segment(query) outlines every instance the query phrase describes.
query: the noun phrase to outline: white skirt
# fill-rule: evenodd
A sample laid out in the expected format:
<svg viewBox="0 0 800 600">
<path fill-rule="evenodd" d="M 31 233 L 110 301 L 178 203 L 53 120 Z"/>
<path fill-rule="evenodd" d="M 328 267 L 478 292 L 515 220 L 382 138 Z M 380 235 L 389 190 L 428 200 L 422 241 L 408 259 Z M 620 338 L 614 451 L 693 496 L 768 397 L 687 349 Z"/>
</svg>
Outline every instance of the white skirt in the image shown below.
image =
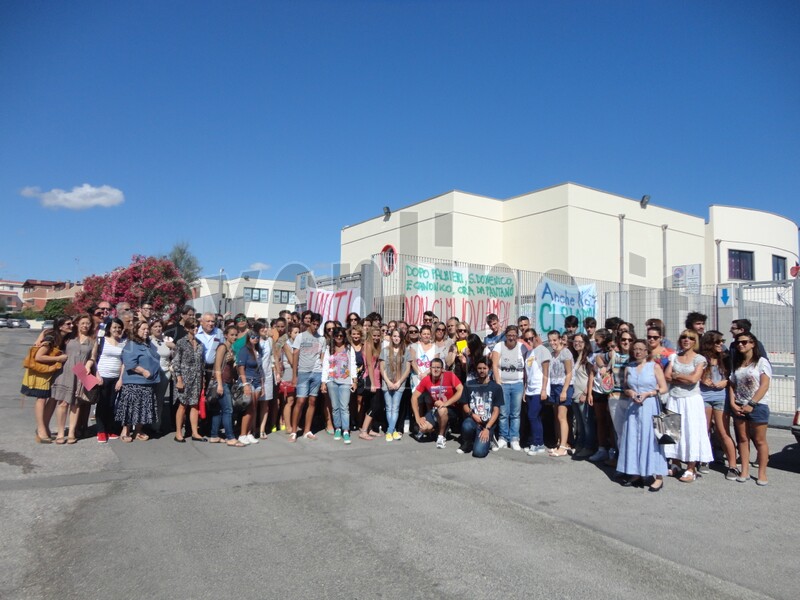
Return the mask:
<svg viewBox="0 0 800 600">
<path fill-rule="evenodd" d="M 682 462 L 713 462 L 713 457 L 711 445 L 708 434 L 708 429 L 702 397 L 699 393 L 688 397 L 675 397 L 670 394 L 666 404 L 666 409 L 682 414 L 681 435 L 676 444 L 665 445 L 665 454 L 668 459 L 676 459 Z"/>
</svg>

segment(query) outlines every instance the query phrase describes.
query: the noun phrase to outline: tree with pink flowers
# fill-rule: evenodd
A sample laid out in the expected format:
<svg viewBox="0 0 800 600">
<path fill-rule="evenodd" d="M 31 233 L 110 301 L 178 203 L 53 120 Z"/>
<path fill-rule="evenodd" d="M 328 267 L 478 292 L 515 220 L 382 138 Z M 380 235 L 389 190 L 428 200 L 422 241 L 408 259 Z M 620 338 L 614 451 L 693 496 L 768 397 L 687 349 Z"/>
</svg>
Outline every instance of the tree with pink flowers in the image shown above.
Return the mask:
<svg viewBox="0 0 800 600">
<path fill-rule="evenodd" d="M 113 305 L 119 302 L 128 302 L 135 308 L 146 302 L 151 303 L 155 313 L 165 316 L 171 315 L 177 308 L 185 303 L 189 296 L 189 288 L 176 267 L 169 259 L 134 255 L 131 264 L 126 267 L 120 267 L 106 274 L 89 276 L 83 280 L 83 290 L 76 295 L 73 304 L 74 309 L 80 312 L 86 311 L 90 305 L 95 305 L 102 300 L 107 301 Z"/>
</svg>

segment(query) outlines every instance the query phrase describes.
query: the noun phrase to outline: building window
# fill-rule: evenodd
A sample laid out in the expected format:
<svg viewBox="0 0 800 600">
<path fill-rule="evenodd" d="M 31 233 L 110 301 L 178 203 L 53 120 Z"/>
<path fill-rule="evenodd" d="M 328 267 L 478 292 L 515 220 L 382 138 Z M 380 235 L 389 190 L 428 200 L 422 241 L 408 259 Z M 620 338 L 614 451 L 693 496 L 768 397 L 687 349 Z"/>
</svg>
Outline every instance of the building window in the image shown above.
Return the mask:
<svg viewBox="0 0 800 600">
<path fill-rule="evenodd" d="M 778 280 L 785 280 L 787 277 L 786 258 L 774 255 L 772 257 L 772 279 L 777 281 Z"/>
<path fill-rule="evenodd" d="M 751 281 L 754 280 L 754 257 L 753 252 L 729 249 L 728 254 L 728 273 L 729 279 L 735 279 Z"/>
<path fill-rule="evenodd" d="M 244 288 L 244 301 L 249 302 L 269 302 L 269 289 L 251 288 Z"/>
<path fill-rule="evenodd" d="M 286 305 L 290 303 L 290 292 L 283 290 L 274 290 L 273 295 L 273 304 L 279 304 Z"/>
</svg>

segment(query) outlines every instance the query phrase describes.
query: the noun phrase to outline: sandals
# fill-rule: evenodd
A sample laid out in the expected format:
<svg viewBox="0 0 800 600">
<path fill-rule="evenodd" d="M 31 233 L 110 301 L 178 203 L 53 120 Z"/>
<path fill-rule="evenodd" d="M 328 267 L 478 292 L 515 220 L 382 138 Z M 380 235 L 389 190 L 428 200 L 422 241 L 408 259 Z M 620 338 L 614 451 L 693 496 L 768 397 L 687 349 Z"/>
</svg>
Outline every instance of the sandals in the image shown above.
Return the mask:
<svg viewBox="0 0 800 600">
<path fill-rule="evenodd" d="M 297 433 L 294 432 L 289 435 L 289 442 L 296 442 L 297 440 Z"/>
<path fill-rule="evenodd" d="M 35 438 L 36 443 L 41 444 L 48 444 L 52 443 L 52 441 L 49 436 L 44 437 L 40 437 L 36 431 Z"/>
<path fill-rule="evenodd" d="M 70 445 L 76 444 L 78 440 L 78 438 L 76 437 L 67 437 L 66 439 L 66 443 Z"/>
<path fill-rule="evenodd" d="M 358 436 L 359 438 L 360 439 L 369 441 L 374 439 L 373 437 L 368 434 L 364 432 L 360 432 Z"/>
<path fill-rule="evenodd" d="M 686 470 L 683 474 L 679 479 L 679 481 L 686 483 L 694 482 L 696 479 L 696 475 L 694 471 L 690 470 Z"/>
<path fill-rule="evenodd" d="M 220 443 L 223 441 L 218 437 L 212 437 L 208 439 L 209 444 L 210 443 Z"/>
<path fill-rule="evenodd" d="M 315 435 L 310 431 L 309 431 L 304 434 L 304 438 L 312 441 L 317 439 L 317 436 Z"/>
<path fill-rule="evenodd" d="M 551 457 L 563 457 L 569 455 L 569 449 L 564 446 L 559 446 L 555 449 L 549 449 L 547 454 Z"/>
<path fill-rule="evenodd" d="M 63 437 L 57 437 L 55 440 L 55 444 L 60 445 L 64 445 L 66 442 L 66 438 L 62 436 Z"/>
<path fill-rule="evenodd" d="M 265 431 L 261 431 L 263 432 L 260 432 L 260 439 L 264 440 L 267 439 L 268 435 Z"/>
<path fill-rule="evenodd" d="M 148 441 L 151 437 L 146 434 L 140 433 L 137 433 L 135 439 L 138 441 Z"/>
<path fill-rule="evenodd" d="M 124 443 L 129 443 L 133 441 L 133 437 L 132 437 L 129 435 L 124 435 L 120 437 L 121 441 L 126 442 Z"/>
<path fill-rule="evenodd" d="M 232 447 L 244 447 L 245 445 L 234 438 L 225 442 L 227 446 Z"/>
</svg>

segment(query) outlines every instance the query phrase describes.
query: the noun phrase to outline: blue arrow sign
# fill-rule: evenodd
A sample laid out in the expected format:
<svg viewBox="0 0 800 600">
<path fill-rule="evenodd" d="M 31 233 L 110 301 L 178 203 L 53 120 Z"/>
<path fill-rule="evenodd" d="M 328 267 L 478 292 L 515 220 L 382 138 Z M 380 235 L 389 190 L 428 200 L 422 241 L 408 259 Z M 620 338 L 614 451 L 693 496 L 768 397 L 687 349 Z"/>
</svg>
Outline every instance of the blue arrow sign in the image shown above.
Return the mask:
<svg viewBox="0 0 800 600">
<path fill-rule="evenodd" d="M 728 288 L 723 288 L 720 295 L 723 305 L 727 305 L 729 298 Z"/>
</svg>

